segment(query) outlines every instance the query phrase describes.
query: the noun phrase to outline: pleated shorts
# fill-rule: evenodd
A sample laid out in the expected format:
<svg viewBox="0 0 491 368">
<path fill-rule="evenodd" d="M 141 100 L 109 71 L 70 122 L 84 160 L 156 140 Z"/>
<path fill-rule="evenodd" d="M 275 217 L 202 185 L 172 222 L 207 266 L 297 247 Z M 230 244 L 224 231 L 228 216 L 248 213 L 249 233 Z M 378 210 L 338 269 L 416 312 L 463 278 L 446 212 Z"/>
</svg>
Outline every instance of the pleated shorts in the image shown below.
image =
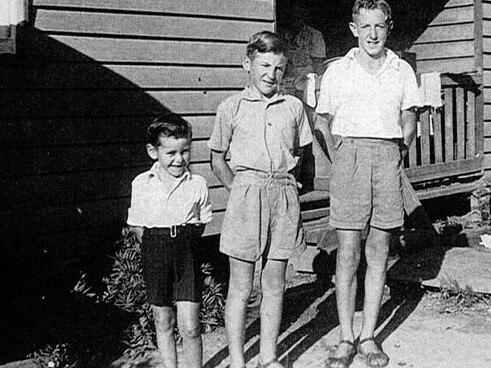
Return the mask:
<svg viewBox="0 0 491 368">
<path fill-rule="evenodd" d="M 296 179 L 290 173 L 267 173 L 251 170 L 245 170 L 236 173 L 232 186 L 223 223 L 220 244 L 220 251 L 228 256 L 251 262 L 257 261 L 262 255 L 268 259 L 286 260 L 299 254 L 305 250 L 304 234 L 300 214 L 300 209 Z"/>
</svg>

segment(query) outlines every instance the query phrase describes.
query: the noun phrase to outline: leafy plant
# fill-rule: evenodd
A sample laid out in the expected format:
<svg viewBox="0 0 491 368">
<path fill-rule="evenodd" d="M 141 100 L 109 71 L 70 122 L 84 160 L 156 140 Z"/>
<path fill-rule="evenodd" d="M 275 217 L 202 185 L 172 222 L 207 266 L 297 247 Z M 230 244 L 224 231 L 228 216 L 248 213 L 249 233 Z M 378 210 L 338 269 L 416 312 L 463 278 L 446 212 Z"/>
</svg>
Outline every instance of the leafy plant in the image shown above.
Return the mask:
<svg viewBox="0 0 491 368">
<path fill-rule="evenodd" d="M 202 265 L 202 271 L 205 276 L 202 297 L 202 306 L 200 312 L 200 320 L 204 332 L 210 332 L 218 326 L 223 325 L 224 319 L 225 299 L 223 293 L 223 285 L 215 280 L 215 279 L 212 275 L 212 266 L 208 263 Z"/>
<path fill-rule="evenodd" d="M 80 367 L 77 355 L 73 350 L 70 345 L 66 344 L 57 344 L 53 346 L 48 344 L 45 348 L 32 354 L 33 361 L 36 366 L 41 368 L 73 368 Z"/>
<path fill-rule="evenodd" d="M 480 218 L 480 225 L 489 225 L 491 222 L 491 210 L 490 206 L 491 190 L 491 184 L 485 181 L 481 181 L 477 190 L 472 194 L 476 199 L 476 206 L 475 211 L 479 214 Z"/>
<path fill-rule="evenodd" d="M 134 316 L 133 323 L 125 330 L 127 348 L 124 352 L 126 356 L 133 360 L 141 359 L 150 351 L 156 349 L 155 329 L 153 317 L 150 305 L 146 301 L 145 287 L 140 266 L 140 259 L 141 245 L 136 236 L 127 228 L 123 228 L 122 237 L 116 244 L 116 253 L 113 257 L 114 261 L 110 275 L 103 279 L 104 288 L 102 293 L 98 293 L 88 284 L 86 275 L 82 275 L 73 291 L 92 299 L 97 303 L 104 303 L 112 305 Z M 204 276 L 203 299 L 200 314 L 200 320 L 204 332 L 211 332 L 216 326 L 223 325 L 224 303 L 223 288 L 222 284 L 216 281 L 212 274 L 212 267 L 208 263 L 201 266 Z M 178 330 L 175 337 L 179 339 Z"/>
</svg>

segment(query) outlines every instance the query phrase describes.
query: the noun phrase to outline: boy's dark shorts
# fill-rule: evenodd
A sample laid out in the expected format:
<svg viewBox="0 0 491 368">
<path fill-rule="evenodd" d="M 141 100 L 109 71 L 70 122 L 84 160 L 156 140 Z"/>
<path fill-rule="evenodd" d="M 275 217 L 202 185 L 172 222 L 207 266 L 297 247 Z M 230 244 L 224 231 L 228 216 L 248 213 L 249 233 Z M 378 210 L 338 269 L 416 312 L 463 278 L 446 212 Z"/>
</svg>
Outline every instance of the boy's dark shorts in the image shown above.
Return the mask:
<svg viewBox="0 0 491 368">
<path fill-rule="evenodd" d="M 171 237 L 169 228 L 145 228 L 142 241 L 141 257 L 143 276 L 146 287 L 147 301 L 151 304 L 158 306 L 172 306 L 174 301 L 182 301 L 201 302 L 203 278 L 201 270 L 201 250 L 199 246 L 199 241 L 204 229 L 204 225 L 177 226 L 177 237 Z"/>
</svg>

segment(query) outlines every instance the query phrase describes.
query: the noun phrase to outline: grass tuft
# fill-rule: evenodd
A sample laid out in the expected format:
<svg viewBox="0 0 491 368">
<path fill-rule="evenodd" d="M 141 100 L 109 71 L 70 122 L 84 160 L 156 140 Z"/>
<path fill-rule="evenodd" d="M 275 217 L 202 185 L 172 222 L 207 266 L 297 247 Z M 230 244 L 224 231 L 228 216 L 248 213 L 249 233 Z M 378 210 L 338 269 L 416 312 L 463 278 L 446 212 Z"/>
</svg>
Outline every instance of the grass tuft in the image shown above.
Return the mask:
<svg viewBox="0 0 491 368">
<path fill-rule="evenodd" d="M 455 313 L 471 311 L 489 311 L 491 307 L 491 295 L 474 291 L 471 286 L 467 285 L 463 287 L 459 284 L 457 280 L 447 275 L 447 276 L 441 279 L 441 288 L 438 296 L 439 302 L 439 309 L 440 313 L 447 313 L 451 314 Z"/>
</svg>

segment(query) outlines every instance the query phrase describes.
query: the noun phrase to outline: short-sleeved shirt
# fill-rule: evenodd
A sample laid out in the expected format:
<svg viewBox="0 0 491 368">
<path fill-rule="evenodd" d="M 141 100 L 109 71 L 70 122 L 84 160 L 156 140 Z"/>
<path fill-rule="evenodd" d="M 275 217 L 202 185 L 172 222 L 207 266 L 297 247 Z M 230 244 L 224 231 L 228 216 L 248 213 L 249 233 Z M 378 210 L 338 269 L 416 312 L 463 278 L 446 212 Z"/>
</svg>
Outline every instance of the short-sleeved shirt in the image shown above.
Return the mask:
<svg viewBox="0 0 491 368">
<path fill-rule="evenodd" d="M 150 170 L 138 175 L 132 182 L 131 205 L 128 211 L 127 225 L 151 228 L 160 228 L 188 224 L 203 224 L 212 221 L 212 214 L 207 185 L 204 178 L 196 174 L 191 174 L 188 170 L 176 180 L 172 182 L 160 174 L 160 165 L 157 161 Z"/>
<path fill-rule="evenodd" d="M 299 149 L 312 142 L 312 135 L 306 114 L 301 101 L 294 96 L 278 93 L 269 100 L 263 99 L 258 92 L 248 86 L 243 91 L 228 98 L 219 105 L 212 134 L 208 142 L 208 147 L 213 150 L 223 152 L 229 151 L 231 158 L 229 165 L 233 171 L 238 170 L 249 169 L 266 172 L 287 172 L 295 168 L 298 161 Z"/>
<path fill-rule="evenodd" d="M 403 134 L 400 122 L 400 111 L 421 105 L 415 74 L 410 65 L 405 61 L 399 58 L 393 51 L 386 49 L 386 59 L 383 65 L 376 74 L 370 74 L 356 61 L 355 56 L 358 48 L 353 48 L 344 57 L 330 65 L 323 76 L 316 113 L 334 115 L 332 133 L 341 136 L 381 138 L 385 139 L 402 138 Z"/>
</svg>

